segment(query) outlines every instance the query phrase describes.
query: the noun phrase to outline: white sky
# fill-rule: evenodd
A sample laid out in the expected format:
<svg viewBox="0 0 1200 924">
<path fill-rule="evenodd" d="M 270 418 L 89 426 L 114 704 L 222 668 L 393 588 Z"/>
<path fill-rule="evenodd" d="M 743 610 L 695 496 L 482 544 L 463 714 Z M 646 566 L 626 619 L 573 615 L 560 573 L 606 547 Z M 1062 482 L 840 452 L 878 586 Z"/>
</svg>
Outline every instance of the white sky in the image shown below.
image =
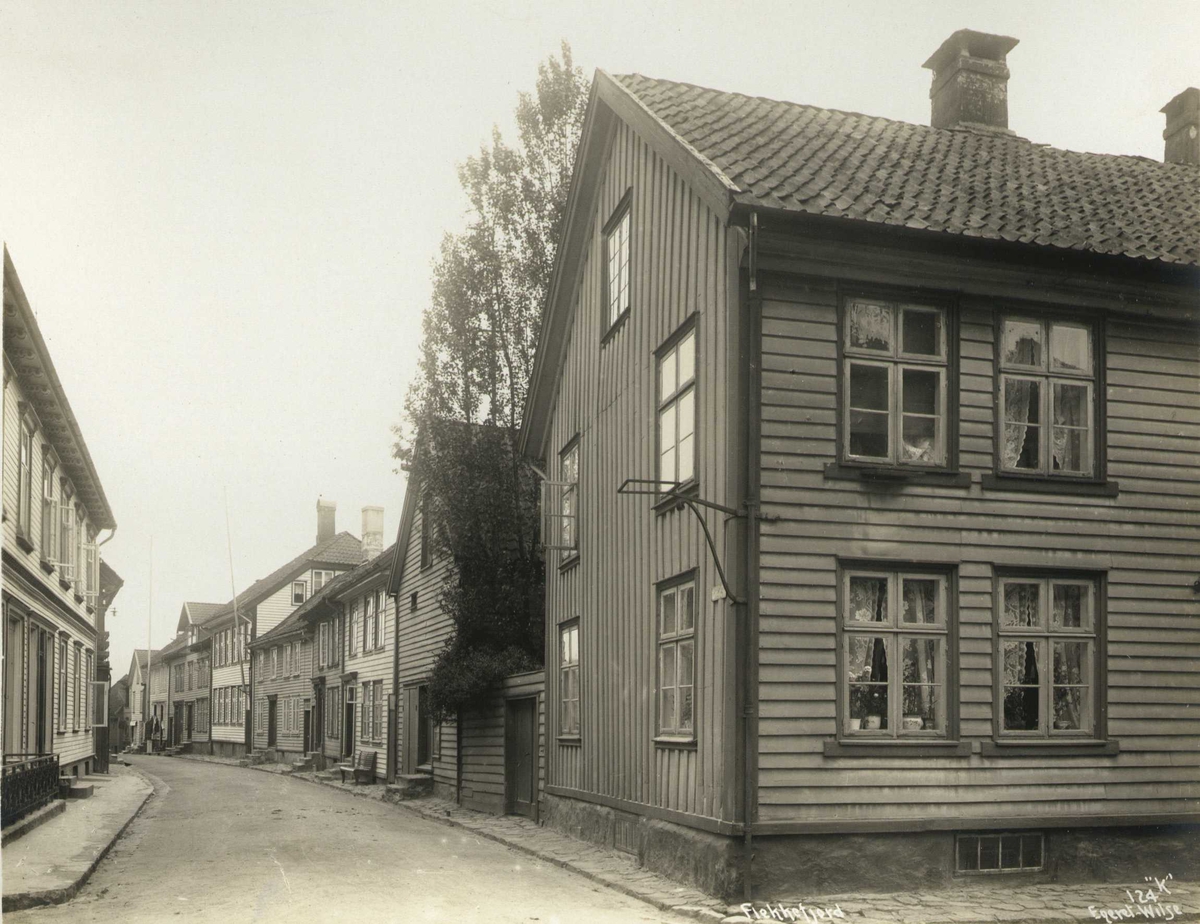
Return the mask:
<svg viewBox="0 0 1200 924">
<path fill-rule="evenodd" d="M 149 542 L 154 541 L 153 644 L 169 641 L 183 600 L 226 601 L 231 595 L 222 497 L 228 490 L 238 590 L 301 552 L 314 540 L 317 496 L 338 501 L 338 527 L 359 534 L 362 505 L 383 504 L 388 543 L 395 532 L 405 486 L 390 457 L 391 436 L 413 368 L 432 257 L 442 233 L 463 225 L 455 167 L 487 138 L 494 122 L 506 128 L 519 90 L 532 89 L 537 65 L 567 39 L 586 74 L 599 67 L 926 123 L 930 74 L 919 66 L 953 30 L 966 27 L 1016 36 L 1022 42 L 1010 55 L 1010 127 L 1032 140 L 1078 150 L 1162 157 L 1163 104 L 1187 86 L 1200 84 L 1200 3 L 1190 0 L 811 2 L 460 2 L 67 2 L 0 0 L 0 225 L 120 525 L 104 556 L 126 580 L 111 621 L 114 680 L 124 674 L 133 647 L 147 643 Z"/>
</svg>

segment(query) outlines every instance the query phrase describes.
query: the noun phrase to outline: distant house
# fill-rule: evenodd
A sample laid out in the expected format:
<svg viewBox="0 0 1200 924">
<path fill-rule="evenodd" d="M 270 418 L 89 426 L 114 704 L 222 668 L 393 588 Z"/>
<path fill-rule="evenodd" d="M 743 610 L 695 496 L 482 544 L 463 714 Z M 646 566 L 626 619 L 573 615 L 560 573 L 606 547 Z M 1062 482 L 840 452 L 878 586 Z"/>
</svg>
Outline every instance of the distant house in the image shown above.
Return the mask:
<svg viewBox="0 0 1200 924">
<path fill-rule="evenodd" d="M 612 844 L 719 894 L 794 895 L 949 884 L 983 875 L 1140 878 L 1148 868 L 1200 869 L 1194 719 L 1200 547 L 1200 366 L 1200 90 L 1190 88 L 1167 104 L 1166 162 L 1057 150 L 1007 130 L 1007 55 L 1017 40 L 961 30 L 932 55 L 932 125 L 916 125 L 632 75 L 595 75 L 525 415 L 524 450 L 547 468 L 547 823 Z"/>
<path fill-rule="evenodd" d="M 111 751 L 118 752 L 124 750 L 130 743 L 130 716 L 129 697 L 130 681 L 128 676 L 124 676 L 110 686 L 108 700 L 108 713 L 109 747 Z"/>
<path fill-rule="evenodd" d="M 115 530 L 116 523 L 87 446 L 6 247 L 3 254 L 3 558 L 2 602 L 4 627 L 3 742 L 6 801 L 11 792 L 56 791 L 56 775 L 86 775 L 96 767 L 93 729 L 107 726 L 102 704 L 103 684 L 97 685 L 98 621 L 121 581 L 109 567 L 101 568 L 99 533 Z M 5 804 L 6 822 L 22 806 Z M 17 785 L 20 774 L 27 774 L 29 786 Z"/>
<path fill-rule="evenodd" d="M 320 500 L 317 505 L 318 526 L 316 543 L 266 577 L 255 582 L 203 621 L 200 627 L 211 635 L 213 650 L 211 692 L 217 718 L 210 735 L 212 753 L 227 756 L 247 754 L 250 732 L 245 723 L 246 713 L 256 701 L 254 667 L 249 658 L 249 644 L 281 623 L 317 589 L 361 561 L 362 548 L 361 541 L 348 532 L 335 532 L 336 505 L 332 501 Z M 262 720 L 266 721 L 265 702 L 263 698 Z"/>
<path fill-rule="evenodd" d="M 176 645 L 165 647 L 160 657 L 169 677 L 166 739 L 169 745 L 208 752 L 211 723 L 211 688 L 212 634 L 202 623 L 222 608 L 223 604 L 187 602 L 182 605 L 177 627 Z"/>
<path fill-rule="evenodd" d="M 135 649 L 127 676 L 129 685 L 128 696 L 129 722 L 129 743 L 135 747 L 143 747 L 145 739 L 145 723 L 148 712 L 147 701 L 148 660 L 158 661 L 162 654 L 157 650 Z"/>
</svg>

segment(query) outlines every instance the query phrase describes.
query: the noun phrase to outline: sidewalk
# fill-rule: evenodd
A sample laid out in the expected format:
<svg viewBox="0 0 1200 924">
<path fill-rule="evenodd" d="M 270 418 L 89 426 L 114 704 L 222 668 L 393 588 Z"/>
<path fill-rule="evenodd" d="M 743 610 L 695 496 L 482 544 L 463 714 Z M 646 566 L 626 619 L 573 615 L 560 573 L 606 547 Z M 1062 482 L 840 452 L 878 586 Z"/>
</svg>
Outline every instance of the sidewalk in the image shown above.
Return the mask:
<svg viewBox="0 0 1200 924">
<path fill-rule="evenodd" d="M 1051 884 L 1017 887 L 996 884 L 928 892 L 873 894 L 847 894 L 754 902 L 748 913 L 740 903 L 728 904 L 640 867 L 632 856 L 583 842 L 540 826 L 521 816 L 496 816 L 465 809 L 449 801 L 429 797 L 393 804 L 431 820 L 456 826 L 570 870 L 654 906 L 700 920 L 725 924 L 754 921 L 816 922 L 845 920 L 854 924 L 1073 924 L 1087 920 L 1111 924 L 1126 920 L 1200 921 L 1200 883 L 1168 881 L 1169 894 L 1164 892 L 1151 902 L 1131 902 L 1125 890 L 1148 889 L 1148 883 L 1068 885 Z M 288 773 L 296 778 L 348 792 L 356 796 L 384 802 L 385 786 L 357 786 L 318 778 L 312 773 Z M 182 754 L 179 759 L 201 760 L 238 767 L 237 760 Z M 249 769 L 283 774 L 289 768 L 265 763 Z"/>
<path fill-rule="evenodd" d="M 153 785 L 139 774 L 118 764 L 113 766 L 111 774 L 88 777 L 95 787 L 91 798 L 68 801 L 65 811 L 3 848 L 3 912 L 67 901 L 75 895 L 107 852 L 153 793 Z"/>
</svg>

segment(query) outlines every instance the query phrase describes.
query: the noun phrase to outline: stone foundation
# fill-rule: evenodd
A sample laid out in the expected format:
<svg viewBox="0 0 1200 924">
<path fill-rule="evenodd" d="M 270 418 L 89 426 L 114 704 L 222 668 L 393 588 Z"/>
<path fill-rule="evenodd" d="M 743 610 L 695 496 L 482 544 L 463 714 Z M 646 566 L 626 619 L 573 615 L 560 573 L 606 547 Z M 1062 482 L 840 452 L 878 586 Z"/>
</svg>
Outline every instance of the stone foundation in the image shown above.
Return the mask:
<svg viewBox="0 0 1200 924">
<path fill-rule="evenodd" d="M 955 831 L 872 834 L 825 834 L 762 836 L 754 839 L 753 885 L 755 898 L 799 898 L 847 892 L 896 892 L 940 889 L 979 884 L 1001 884 L 1140 882 L 1147 876 L 1163 877 L 1170 872 L 1178 881 L 1200 879 L 1200 826 L 1162 826 L 1158 827 L 1030 828 L 1044 834 L 1044 863 L 1042 871 L 983 874 L 955 874 Z"/>
<path fill-rule="evenodd" d="M 541 804 L 541 819 L 544 824 L 576 838 L 610 848 L 636 853 L 640 864 L 650 870 L 689 884 L 726 900 L 741 898 L 742 845 L 739 839 L 698 830 L 674 823 L 632 814 L 589 802 L 543 794 Z"/>
<path fill-rule="evenodd" d="M 246 756 L 246 750 L 243 742 L 237 742 L 215 741 L 210 743 L 210 754 L 214 756 L 229 758 L 241 758 Z"/>
</svg>

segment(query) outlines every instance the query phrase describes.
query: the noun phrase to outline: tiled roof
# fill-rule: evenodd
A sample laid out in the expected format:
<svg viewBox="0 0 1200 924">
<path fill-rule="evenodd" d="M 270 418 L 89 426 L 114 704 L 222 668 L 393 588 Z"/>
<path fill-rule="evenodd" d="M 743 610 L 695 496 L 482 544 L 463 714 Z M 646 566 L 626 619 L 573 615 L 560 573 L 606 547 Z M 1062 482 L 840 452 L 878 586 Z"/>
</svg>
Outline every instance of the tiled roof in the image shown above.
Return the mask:
<svg viewBox="0 0 1200 924">
<path fill-rule="evenodd" d="M 733 200 L 758 207 L 973 237 L 1016 242 L 1185 265 L 1200 265 L 1200 168 L 1162 163 L 1141 157 L 1078 153 L 1038 144 L 1000 131 L 945 129 L 719 91 L 636 75 L 613 77 L 657 119 L 738 188 Z"/>
<path fill-rule="evenodd" d="M 189 601 L 184 604 L 193 624 L 200 625 L 204 624 L 208 618 L 225 607 L 225 604 L 216 603 L 194 602 Z"/>
<path fill-rule="evenodd" d="M 393 547 L 389 547 L 369 561 L 361 563 L 358 567 L 339 574 L 306 600 L 276 626 L 252 643 L 252 647 L 256 647 L 265 640 L 284 635 L 292 629 L 323 600 L 337 597 L 340 591 L 364 579 L 375 571 L 390 567 Z"/>
<path fill-rule="evenodd" d="M 135 649 L 134 654 L 139 668 L 143 670 L 146 668 L 147 658 L 147 649 Z M 161 653 L 159 649 L 154 649 L 152 652 L 154 658 L 157 659 Z"/>
<path fill-rule="evenodd" d="M 267 576 L 255 582 L 237 596 L 238 609 L 255 605 L 263 599 L 273 593 L 294 573 L 300 570 L 307 564 L 328 564 L 353 565 L 361 562 L 361 541 L 348 532 L 340 532 L 332 538 L 316 544 Z M 230 600 L 201 622 L 206 625 L 217 621 L 233 612 L 234 601 Z"/>
</svg>

